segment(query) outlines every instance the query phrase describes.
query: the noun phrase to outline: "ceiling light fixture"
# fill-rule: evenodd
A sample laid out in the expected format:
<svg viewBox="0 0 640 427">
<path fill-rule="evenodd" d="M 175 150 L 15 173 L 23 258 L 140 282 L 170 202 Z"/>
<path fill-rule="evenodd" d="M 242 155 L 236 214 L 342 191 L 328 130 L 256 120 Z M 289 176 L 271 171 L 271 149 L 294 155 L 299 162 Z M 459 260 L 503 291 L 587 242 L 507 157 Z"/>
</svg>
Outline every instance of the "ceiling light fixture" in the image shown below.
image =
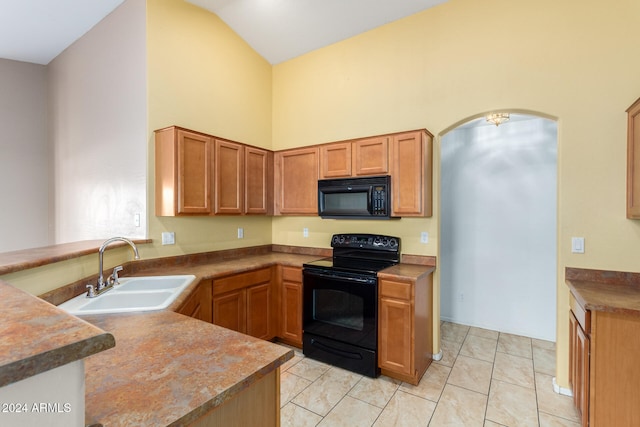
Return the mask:
<svg viewBox="0 0 640 427">
<path fill-rule="evenodd" d="M 497 126 L 509 120 L 511 118 L 510 117 L 509 113 L 491 113 L 486 116 L 486 121 Z"/>
</svg>

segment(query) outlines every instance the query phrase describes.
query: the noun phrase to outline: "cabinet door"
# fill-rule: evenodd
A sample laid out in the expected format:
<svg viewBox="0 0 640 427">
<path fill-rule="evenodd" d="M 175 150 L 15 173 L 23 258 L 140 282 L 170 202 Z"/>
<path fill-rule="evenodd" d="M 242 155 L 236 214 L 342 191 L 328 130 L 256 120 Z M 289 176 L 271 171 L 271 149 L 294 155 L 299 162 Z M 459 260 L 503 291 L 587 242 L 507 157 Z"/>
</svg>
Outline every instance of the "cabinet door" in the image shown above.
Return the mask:
<svg viewBox="0 0 640 427">
<path fill-rule="evenodd" d="M 291 267 L 282 267 L 282 282 L 280 287 L 281 303 L 281 307 L 280 338 L 293 345 L 300 347 L 302 346 L 302 310 L 303 304 L 302 300 L 303 296 L 302 291 L 302 269 Z"/>
<path fill-rule="evenodd" d="M 271 315 L 271 282 L 248 287 L 246 291 L 247 307 L 247 334 L 259 338 L 267 340 L 273 338 L 271 331 L 271 326 L 272 322 Z"/>
<path fill-rule="evenodd" d="M 380 297 L 379 302 L 379 364 L 380 368 L 387 369 L 405 375 L 413 375 L 412 357 L 413 353 L 412 345 L 412 318 L 413 318 L 410 301 L 401 300 L 384 297 Z"/>
<path fill-rule="evenodd" d="M 173 216 L 183 214 L 207 214 L 211 212 L 211 149 L 212 139 L 205 135 L 174 127 L 156 131 L 155 140 L 155 150 L 156 216 Z"/>
<path fill-rule="evenodd" d="M 378 175 L 385 175 L 389 173 L 389 136 L 369 138 L 352 142 L 353 162 L 353 175 L 357 176 Z"/>
<path fill-rule="evenodd" d="M 392 195 L 392 215 L 399 216 L 431 217 L 432 213 L 432 150 L 431 137 L 424 131 L 416 131 L 403 134 L 393 135 L 391 154 L 392 160 L 391 177 Z"/>
<path fill-rule="evenodd" d="M 627 218 L 634 219 L 640 219 L 640 98 L 627 110 L 628 116 L 627 145 Z"/>
<path fill-rule="evenodd" d="M 340 143 L 333 143 L 320 146 L 320 178 L 324 179 L 331 178 L 350 177 L 352 173 L 352 148 L 350 142 L 344 142 Z"/>
<path fill-rule="evenodd" d="M 283 215 L 291 214 L 296 215 L 317 215 L 318 151 L 317 147 L 307 148 L 283 151 L 276 153 L 276 187 L 277 195 L 276 214 Z"/>
<path fill-rule="evenodd" d="M 204 321 L 211 323 L 213 322 L 212 311 L 212 289 L 211 280 L 200 282 L 197 288 L 188 298 L 178 311 L 179 313 Z"/>
<path fill-rule="evenodd" d="M 215 214 L 241 214 L 243 209 L 243 190 L 244 186 L 243 181 L 244 148 L 241 144 L 220 140 L 215 140 Z"/>
<path fill-rule="evenodd" d="M 574 378 L 577 395 L 574 393 L 574 401 L 578 410 L 581 415 L 582 426 L 587 427 L 589 424 L 589 349 L 590 342 L 588 338 L 578 323 L 576 331 L 576 377 Z"/>
<path fill-rule="evenodd" d="M 247 214 L 257 214 L 268 215 L 273 213 L 273 155 L 269 151 L 247 146 L 244 150 L 245 155 L 244 190 L 245 199 L 244 204 L 244 212 Z"/>
<path fill-rule="evenodd" d="M 213 323 L 217 325 L 243 333 L 246 333 L 245 292 L 244 288 L 215 296 L 213 298 Z"/>
</svg>

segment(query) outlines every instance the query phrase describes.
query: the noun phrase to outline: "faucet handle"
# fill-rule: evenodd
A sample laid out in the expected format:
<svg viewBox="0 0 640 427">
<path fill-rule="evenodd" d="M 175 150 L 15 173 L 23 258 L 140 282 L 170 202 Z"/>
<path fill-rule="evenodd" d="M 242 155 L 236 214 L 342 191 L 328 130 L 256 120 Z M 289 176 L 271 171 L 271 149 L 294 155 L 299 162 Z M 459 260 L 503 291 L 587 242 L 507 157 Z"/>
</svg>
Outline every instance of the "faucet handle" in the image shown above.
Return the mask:
<svg viewBox="0 0 640 427">
<path fill-rule="evenodd" d="M 123 270 L 123 267 L 121 266 L 116 266 L 113 270 L 113 271 L 110 278 L 110 283 L 114 285 L 118 285 L 119 283 L 118 272 Z"/>
<path fill-rule="evenodd" d="M 88 289 L 87 293 L 87 297 L 90 298 L 92 298 L 96 296 L 95 289 L 94 285 L 90 284 L 86 285 L 86 287 Z"/>
</svg>

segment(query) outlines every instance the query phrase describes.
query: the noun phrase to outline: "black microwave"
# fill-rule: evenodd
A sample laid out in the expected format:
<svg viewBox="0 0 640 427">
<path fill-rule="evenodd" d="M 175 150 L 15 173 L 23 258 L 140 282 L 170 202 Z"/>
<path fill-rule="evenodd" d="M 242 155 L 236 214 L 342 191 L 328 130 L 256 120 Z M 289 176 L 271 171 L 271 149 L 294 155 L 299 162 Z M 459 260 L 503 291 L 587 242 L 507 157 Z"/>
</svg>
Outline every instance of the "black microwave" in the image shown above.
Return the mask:
<svg viewBox="0 0 640 427">
<path fill-rule="evenodd" d="M 318 213 L 322 218 L 345 219 L 391 219 L 391 176 L 375 176 L 371 177 L 318 180 Z"/>
</svg>

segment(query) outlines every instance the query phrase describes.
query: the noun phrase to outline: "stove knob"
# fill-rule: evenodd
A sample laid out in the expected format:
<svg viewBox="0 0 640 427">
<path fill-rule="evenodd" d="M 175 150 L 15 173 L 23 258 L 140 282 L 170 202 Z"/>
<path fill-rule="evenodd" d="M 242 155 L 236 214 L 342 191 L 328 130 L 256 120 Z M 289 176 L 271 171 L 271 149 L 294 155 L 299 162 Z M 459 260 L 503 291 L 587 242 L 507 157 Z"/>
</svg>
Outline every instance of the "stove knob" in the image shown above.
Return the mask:
<svg viewBox="0 0 640 427">
<path fill-rule="evenodd" d="M 339 237 L 336 235 L 334 235 L 332 239 L 332 244 L 337 244 L 339 241 Z"/>
<path fill-rule="evenodd" d="M 398 245 L 397 239 L 393 238 L 389 240 L 389 244 L 391 248 L 396 248 Z"/>
<path fill-rule="evenodd" d="M 341 244 L 345 242 L 345 237 L 341 235 L 339 239 L 339 241 Z"/>
<path fill-rule="evenodd" d="M 382 240 L 382 244 L 384 247 L 388 246 L 388 242 L 389 243 L 387 238 L 383 238 Z"/>
<path fill-rule="evenodd" d="M 380 236 L 376 236 L 374 240 L 374 244 L 376 245 L 380 245 L 381 244 L 381 240 Z"/>
</svg>

